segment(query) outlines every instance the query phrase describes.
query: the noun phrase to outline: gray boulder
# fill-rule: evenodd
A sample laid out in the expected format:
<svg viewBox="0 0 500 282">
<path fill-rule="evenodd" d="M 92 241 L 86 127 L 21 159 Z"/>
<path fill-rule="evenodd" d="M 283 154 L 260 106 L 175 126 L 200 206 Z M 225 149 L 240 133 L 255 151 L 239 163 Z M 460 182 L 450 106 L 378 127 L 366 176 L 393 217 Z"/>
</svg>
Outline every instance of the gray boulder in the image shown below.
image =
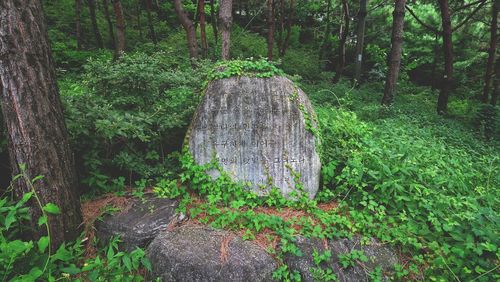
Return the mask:
<svg viewBox="0 0 500 282">
<path fill-rule="evenodd" d="M 303 186 L 303 190 L 313 199 L 319 186 L 321 164 L 318 152 L 319 139 L 314 136 L 317 129 L 316 116 L 307 95 L 291 81 L 284 77 L 259 78 L 242 76 L 226 78 L 213 81 L 209 84 L 202 101 L 195 114 L 187 135 L 186 142 L 197 164 L 206 164 L 216 159 L 223 170 L 231 176 L 233 180 L 248 183 L 250 189 L 264 196 L 273 185 L 279 188 L 284 196 L 296 191 L 298 181 Z M 215 178 L 220 174 L 217 170 L 208 172 Z"/>
<path fill-rule="evenodd" d="M 326 243 L 321 239 L 298 237 L 296 244 L 303 254 L 302 256 L 295 256 L 287 253 L 284 260 L 291 271 L 298 271 L 302 277 L 302 281 L 317 281 L 311 272 L 311 269 L 318 268 L 313 259 L 313 254 L 315 250 L 321 254 L 327 250 L 331 250 L 332 256 L 330 260 L 320 264 L 319 268 L 325 270 L 328 268 L 332 269 L 339 281 L 371 281 L 369 274 L 378 266 L 380 266 L 384 275 L 388 273 L 392 272 L 394 264 L 398 262 L 396 255 L 392 249 L 380 243 L 376 240 L 372 238 L 368 245 L 362 245 L 359 236 L 355 236 L 351 239 L 327 240 Z M 342 268 L 338 255 L 350 253 L 353 250 L 362 250 L 368 258 L 368 262 L 358 262 L 353 266 Z M 382 279 L 388 280 L 386 276 Z"/>
<path fill-rule="evenodd" d="M 102 242 L 108 242 L 111 236 L 119 235 L 122 242 L 120 247 L 127 251 L 132 251 L 137 247 L 144 248 L 148 246 L 151 241 L 155 238 L 160 231 L 165 230 L 170 222 L 175 219 L 175 210 L 178 206 L 178 202 L 174 200 L 157 198 L 153 196 L 146 196 L 144 200 L 134 199 L 131 207 L 119 213 L 105 216 L 101 221 L 97 221 L 95 225 L 96 229 L 96 235 Z"/>
<path fill-rule="evenodd" d="M 154 275 L 166 281 L 271 281 L 273 271 L 277 268 L 277 264 L 272 257 L 258 246 L 242 239 L 226 231 L 214 229 L 210 227 L 193 225 L 185 225 L 169 231 L 163 232 L 156 237 L 147 250 L 148 257 L 152 264 Z"/>
</svg>

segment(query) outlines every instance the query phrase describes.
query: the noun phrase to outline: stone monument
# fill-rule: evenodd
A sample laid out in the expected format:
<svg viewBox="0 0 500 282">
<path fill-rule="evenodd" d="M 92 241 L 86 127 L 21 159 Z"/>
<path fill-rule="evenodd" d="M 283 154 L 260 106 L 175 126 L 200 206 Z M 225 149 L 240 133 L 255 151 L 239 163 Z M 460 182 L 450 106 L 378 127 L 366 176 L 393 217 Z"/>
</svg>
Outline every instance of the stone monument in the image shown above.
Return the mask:
<svg viewBox="0 0 500 282">
<path fill-rule="evenodd" d="M 190 151 L 198 164 L 206 164 L 215 159 L 234 180 L 249 183 L 249 187 L 260 195 L 265 195 L 273 185 L 279 189 L 283 195 L 288 196 L 300 186 L 312 199 L 318 191 L 321 165 L 318 151 L 319 139 L 315 113 L 305 93 L 297 87 L 289 79 L 279 76 L 264 78 L 242 76 L 219 79 L 210 82 L 191 123 L 187 138 Z M 218 171 L 208 171 L 214 177 L 218 177 Z"/>
</svg>

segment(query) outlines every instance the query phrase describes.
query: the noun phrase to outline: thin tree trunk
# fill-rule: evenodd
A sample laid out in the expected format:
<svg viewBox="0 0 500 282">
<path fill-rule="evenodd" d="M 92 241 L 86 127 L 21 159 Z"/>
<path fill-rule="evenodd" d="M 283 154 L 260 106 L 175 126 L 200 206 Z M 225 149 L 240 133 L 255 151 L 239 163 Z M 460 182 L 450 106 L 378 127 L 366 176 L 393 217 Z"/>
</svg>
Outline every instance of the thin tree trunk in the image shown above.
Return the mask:
<svg viewBox="0 0 500 282">
<path fill-rule="evenodd" d="M 109 5 L 108 0 L 103 0 L 103 5 L 104 15 L 108 25 L 108 31 L 111 44 L 110 49 L 115 49 L 115 38 L 113 24 L 111 18 L 109 9 Z"/>
<path fill-rule="evenodd" d="M 96 9 L 95 0 L 87 0 L 87 4 L 88 4 L 91 21 L 91 23 L 95 39 L 97 47 L 100 48 L 104 48 L 103 44 L 102 37 L 99 30 L 96 17 Z"/>
<path fill-rule="evenodd" d="M 18 0 L 1 0 L 0 6 L 0 87 L 2 112 L 6 127 L 11 167 L 13 175 L 21 174 L 20 165 L 26 165 L 25 175 L 30 179 L 43 175 L 42 179 L 33 183 L 42 205 L 52 203 L 58 206 L 61 212 L 56 215 L 50 215 L 48 219 L 51 249 L 54 250 L 65 241 L 74 240 L 79 234 L 82 221 L 77 187 L 78 183 L 73 155 L 71 151 L 56 79 L 55 68 L 50 49 L 46 24 L 40 1 Z M 34 199 L 30 202 L 31 224 L 36 238 L 46 234 L 44 229 L 37 226 L 38 219 L 42 211 Z M 21 177 L 13 183 L 16 197 L 20 198 L 25 193 L 32 191 L 31 186 Z"/>
<path fill-rule="evenodd" d="M 434 54 L 433 59 L 431 70 L 431 82 L 432 80 L 431 90 L 433 91 L 435 90 L 437 85 L 436 76 L 437 63 L 439 58 L 439 33 L 435 33 L 435 39 L 433 49 Z"/>
<path fill-rule="evenodd" d="M 326 14 L 327 12 L 326 19 L 326 25 L 325 29 L 323 42 L 321 47 L 319 57 L 321 62 L 328 48 L 329 37 L 330 35 L 331 23 L 330 21 L 332 1 L 331 0 L 327 0 L 327 9 Z"/>
<path fill-rule="evenodd" d="M 232 20 L 232 0 L 220 0 L 219 5 L 219 17 L 221 33 L 222 48 L 221 49 L 221 56 L 222 60 L 230 60 L 230 39 Z"/>
<path fill-rule="evenodd" d="M 196 59 L 198 56 L 198 48 L 196 39 L 196 35 L 193 23 L 189 18 L 182 6 L 181 0 L 174 0 L 174 7 L 177 15 L 182 25 L 186 32 L 187 37 L 188 47 L 189 54 L 191 59 Z"/>
<path fill-rule="evenodd" d="M 215 9 L 214 0 L 210 0 L 211 19 L 211 23 L 214 37 L 215 46 L 218 46 L 218 37 L 217 22 L 217 18 L 215 15 Z M 215 47 L 214 50 L 216 49 Z"/>
<path fill-rule="evenodd" d="M 145 0 L 147 15 L 148 24 L 150 37 L 153 43 L 156 44 L 157 44 L 157 39 L 152 20 L 151 10 L 152 6 L 152 0 Z"/>
<path fill-rule="evenodd" d="M 290 10 L 287 21 L 287 32 L 283 46 L 282 50 L 281 51 L 281 56 L 284 56 L 289 46 L 289 44 L 291 33 L 292 24 L 293 20 L 294 10 L 294 0 L 290 0 Z"/>
<path fill-rule="evenodd" d="M 123 13 L 122 5 L 120 0 L 112 0 L 115 15 L 116 23 L 116 34 L 115 49 L 116 53 L 115 56 L 117 57 L 121 55 L 125 50 L 126 46 L 125 35 L 125 21 Z"/>
<path fill-rule="evenodd" d="M 496 56 L 497 34 L 497 27 L 498 29 L 497 23 L 499 8 L 500 5 L 498 1 L 494 1 L 492 5 L 492 15 L 490 31 L 490 45 L 488 53 L 489 53 L 488 59 L 486 67 L 485 78 L 485 82 L 484 86 L 482 99 L 481 99 L 483 103 L 487 103 L 489 98 L 489 93 L 492 75 L 493 75 L 493 69 Z"/>
<path fill-rule="evenodd" d="M 493 92 L 492 92 L 490 104 L 495 107 L 497 105 L 497 101 L 499 93 L 500 75 L 500 60 L 496 60 L 495 67 L 495 75 L 493 85 Z"/>
<path fill-rule="evenodd" d="M 160 0 L 155 0 L 155 7 L 157 15 L 159 21 L 163 21 L 166 20 L 166 17 L 161 7 L 161 3 Z"/>
<path fill-rule="evenodd" d="M 208 55 L 208 47 L 206 35 L 206 22 L 205 11 L 204 0 L 199 0 L 198 6 L 199 10 L 200 24 L 200 32 L 203 55 L 206 58 Z"/>
<path fill-rule="evenodd" d="M 137 29 L 139 32 L 139 38 L 143 39 L 142 38 L 142 32 L 141 15 L 141 9 L 140 4 L 141 6 L 140 0 L 137 0 L 136 3 L 136 21 Z"/>
<path fill-rule="evenodd" d="M 396 0 L 393 15 L 393 22 L 391 42 L 391 47 L 390 58 L 386 80 L 383 99 L 382 100 L 383 105 L 389 106 L 393 103 L 393 99 L 396 85 L 399 74 L 402 51 L 403 37 L 404 33 L 403 32 L 404 23 L 405 5 L 406 0 Z"/>
<path fill-rule="evenodd" d="M 281 57 L 281 51 L 283 48 L 283 36 L 285 27 L 284 24 L 285 3 L 285 1 L 284 0 L 280 0 L 280 9 L 279 24 L 279 28 L 278 45 L 278 52 Z"/>
<path fill-rule="evenodd" d="M 341 33 L 341 37 L 340 39 L 338 52 L 339 60 L 337 67 L 336 74 L 333 80 L 333 83 L 337 83 L 340 79 L 342 75 L 345 63 L 345 46 L 349 30 L 349 22 L 350 24 L 349 15 L 349 10 L 347 0 L 342 0 L 343 17 L 344 17 L 345 26 Z"/>
<path fill-rule="evenodd" d="M 441 88 L 438 99 L 437 106 L 437 113 L 441 115 L 447 113 L 447 108 L 448 100 L 453 80 L 453 58 L 452 35 L 451 18 L 449 9 L 448 0 L 439 0 L 439 6 L 441 13 L 442 22 L 443 38 L 443 48 L 445 65 L 444 66 L 444 73 L 443 78 L 441 84 Z"/>
<path fill-rule="evenodd" d="M 275 19 L 274 6 L 274 0 L 267 0 L 267 13 L 268 33 L 267 43 L 268 47 L 268 60 L 271 61 L 273 60 L 273 54 L 274 38 L 275 22 L 274 17 Z"/>
<path fill-rule="evenodd" d="M 358 15 L 357 37 L 356 50 L 355 77 L 356 81 L 360 82 L 361 74 L 363 57 L 364 41 L 365 26 L 367 13 L 367 4 L 368 0 L 360 0 L 360 7 Z"/>
<path fill-rule="evenodd" d="M 82 46 L 82 39 L 81 20 L 81 0 L 75 0 L 75 15 L 76 27 L 76 31 L 77 49 L 80 50 L 81 50 Z"/>
</svg>

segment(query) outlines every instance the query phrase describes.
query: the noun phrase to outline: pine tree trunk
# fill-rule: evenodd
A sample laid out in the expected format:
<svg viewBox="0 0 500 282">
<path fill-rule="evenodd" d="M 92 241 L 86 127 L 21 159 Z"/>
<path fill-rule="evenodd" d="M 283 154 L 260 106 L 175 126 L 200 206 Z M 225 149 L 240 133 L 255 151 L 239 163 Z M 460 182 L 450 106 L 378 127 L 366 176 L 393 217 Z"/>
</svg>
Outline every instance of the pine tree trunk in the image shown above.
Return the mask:
<svg viewBox="0 0 500 282">
<path fill-rule="evenodd" d="M 448 100 L 453 81 L 453 58 L 452 35 L 451 18 L 449 9 L 448 0 L 439 0 L 439 6 L 441 13 L 442 22 L 443 38 L 443 49 L 445 65 L 444 66 L 444 73 L 443 78 L 441 83 L 441 87 L 438 99 L 437 108 L 437 113 L 441 115 L 447 113 L 447 108 Z"/>
<path fill-rule="evenodd" d="M 287 32 L 281 53 L 281 56 L 284 56 L 289 46 L 289 44 L 291 33 L 294 11 L 294 0 L 290 0 L 290 11 L 288 15 L 287 24 L 287 28 L 286 26 Z"/>
<path fill-rule="evenodd" d="M 157 15 L 159 21 L 163 21 L 166 20 L 166 16 L 161 7 L 161 3 L 160 0 L 155 0 L 155 8 Z"/>
<path fill-rule="evenodd" d="M 149 34 L 151 39 L 154 44 L 157 44 L 157 39 L 152 20 L 151 10 L 152 6 L 152 0 L 145 0 L 146 2 L 147 20 L 148 20 Z"/>
<path fill-rule="evenodd" d="M 63 111 L 56 80 L 55 68 L 50 49 L 46 24 L 40 1 L 16 0 L 1 0 L 0 6 L 0 87 L 2 112 L 7 131 L 10 160 L 13 175 L 19 174 L 21 163 L 26 167 L 25 174 L 31 179 L 42 174 L 44 179 L 34 182 L 36 192 L 43 205 L 51 202 L 61 209 L 61 214 L 49 216 L 49 223 L 52 250 L 56 249 L 62 242 L 75 239 L 80 233 L 81 216 L 77 176 L 73 155 L 70 149 L 68 133 L 65 125 Z M 46 234 L 44 229 L 39 229 L 36 223 L 42 212 L 34 200 L 30 202 L 32 219 L 31 223 L 36 237 Z M 32 189 L 22 178 L 13 183 L 14 192 L 18 198 Z"/>
<path fill-rule="evenodd" d="M 362 65 L 363 59 L 364 39 L 365 27 L 367 12 L 367 4 L 368 0 L 360 0 L 360 7 L 358 15 L 357 38 L 356 49 L 355 78 L 359 83 L 361 76 Z"/>
<path fill-rule="evenodd" d="M 389 62 L 385 85 L 384 94 L 382 101 L 383 105 L 389 106 L 392 104 L 396 85 L 399 74 L 402 51 L 404 19 L 405 9 L 406 0 L 396 0 L 393 15 L 393 21 L 391 43 L 390 61 Z"/>
<path fill-rule="evenodd" d="M 208 55 L 208 47 L 206 35 L 206 22 L 205 11 L 204 0 L 199 0 L 198 6 L 199 10 L 200 24 L 200 32 L 203 55 L 206 58 Z"/>
<path fill-rule="evenodd" d="M 221 60 L 230 60 L 230 39 L 232 20 L 232 0 L 220 0 L 219 5 L 219 17 L 221 33 L 222 48 L 221 49 Z"/>
<path fill-rule="evenodd" d="M 102 37 L 99 30 L 96 17 L 96 9 L 95 0 L 87 0 L 87 4 L 88 4 L 91 22 L 92 27 L 97 47 L 100 48 L 104 48 L 103 44 Z"/>
<path fill-rule="evenodd" d="M 349 22 L 350 24 L 349 15 L 349 10 L 347 0 L 342 0 L 343 17 L 344 19 L 345 24 L 344 28 L 341 33 L 341 37 L 339 43 L 339 47 L 338 51 L 339 61 L 338 63 L 335 77 L 333 79 L 333 83 L 337 83 L 340 79 L 342 75 L 345 63 L 345 46 L 349 30 Z"/>
<path fill-rule="evenodd" d="M 326 19 L 326 24 L 323 41 L 322 44 L 319 56 L 321 62 L 328 48 L 329 44 L 328 45 L 330 35 L 331 23 L 330 19 L 332 7 L 332 2 L 331 0 L 327 0 L 327 4 Z"/>
<path fill-rule="evenodd" d="M 497 24 L 499 8 L 500 5 L 498 1 L 494 1 L 492 5 L 492 15 L 490 31 L 490 45 L 488 53 L 489 54 L 487 63 L 486 67 L 485 78 L 485 82 L 483 90 L 482 102 L 487 104 L 489 97 L 489 93 L 492 75 L 493 75 L 493 69 L 495 61 L 496 56 L 497 34 L 498 24 Z"/>
<path fill-rule="evenodd" d="M 136 27 L 139 33 L 139 38 L 142 39 L 142 32 L 141 15 L 141 7 L 140 0 L 137 0 L 136 5 Z"/>
<path fill-rule="evenodd" d="M 108 31 L 111 44 L 110 49 L 115 49 L 115 38 L 113 25 L 110 14 L 109 9 L 109 5 L 108 0 L 103 0 L 103 7 L 104 15 L 108 25 Z"/>
<path fill-rule="evenodd" d="M 267 13 L 268 33 L 267 43 L 268 47 L 268 60 L 271 61 L 273 60 L 273 56 L 274 36 L 275 24 L 274 17 L 275 19 L 274 6 L 274 0 L 267 0 Z"/>
<path fill-rule="evenodd" d="M 280 2 L 279 24 L 279 30 L 278 43 L 277 41 L 278 47 L 278 52 L 281 57 L 281 55 L 283 47 L 283 38 L 285 26 L 284 25 L 285 4 L 285 1 L 283 0 L 279 0 Z"/>
<path fill-rule="evenodd" d="M 174 7 L 177 15 L 182 25 L 186 32 L 188 45 L 188 49 L 190 56 L 190 58 L 195 59 L 198 57 L 198 48 L 196 39 L 196 35 L 193 23 L 189 18 L 184 10 L 182 6 L 181 0 L 174 0 Z"/>
<path fill-rule="evenodd" d="M 214 38 L 214 40 L 215 46 L 218 46 L 218 37 L 217 22 L 217 18 L 215 14 L 215 7 L 214 0 L 210 0 L 211 14 L 211 22 Z M 214 48 L 214 49 L 215 50 L 217 48 Z"/>
<path fill-rule="evenodd" d="M 118 57 L 124 52 L 126 47 L 125 34 L 125 21 L 123 13 L 122 5 L 120 0 L 112 0 L 114 12 L 115 13 L 116 25 L 116 29 L 115 52 L 115 56 Z"/>
<path fill-rule="evenodd" d="M 82 49 L 82 39 L 81 20 L 81 0 L 75 0 L 75 13 L 76 31 L 77 49 L 80 50 Z"/>
<path fill-rule="evenodd" d="M 500 75 L 500 60 L 497 59 L 495 65 L 495 75 L 493 85 L 493 91 L 491 97 L 490 103 L 492 106 L 496 106 L 499 93 Z"/>
</svg>

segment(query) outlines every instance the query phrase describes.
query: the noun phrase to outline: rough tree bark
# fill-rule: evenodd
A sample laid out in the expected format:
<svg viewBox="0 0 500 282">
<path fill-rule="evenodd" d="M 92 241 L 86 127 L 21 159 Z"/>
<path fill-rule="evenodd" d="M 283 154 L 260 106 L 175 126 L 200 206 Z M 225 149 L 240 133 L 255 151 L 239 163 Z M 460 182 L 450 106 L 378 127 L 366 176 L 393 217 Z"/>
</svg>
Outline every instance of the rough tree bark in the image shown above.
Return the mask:
<svg viewBox="0 0 500 282">
<path fill-rule="evenodd" d="M 274 17 L 275 19 L 274 4 L 274 0 L 267 0 L 267 14 L 268 34 L 267 42 L 268 50 L 268 60 L 271 61 L 273 60 L 273 54 L 274 38 L 275 22 Z"/>
<path fill-rule="evenodd" d="M 219 17 L 221 33 L 222 48 L 221 49 L 221 56 L 222 60 L 230 60 L 230 35 L 231 31 L 230 31 L 232 23 L 232 0 L 220 0 L 219 5 Z"/>
<path fill-rule="evenodd" d="M 495 76 L 493 86 L 493 90 L 492 92 L 490 104 L 493 106 L 495 106 L 497 105 L 497 101 L 499 94 L 500 74 L 500 60 L 496 60 L 495 67 Z"/>
<path fill-rule="evenodd" d="M 402 52 L 403 36 L 404 19 L 405 9 L 406 0 L 396 0 L 393 15 L 393 21 L 391 42 L 391 46 L 390 57 L 386 79 L 383 99 L 382 100 L 382 104 L 388 106 L 392 105 L 396 85 L 400 69 L 400 65 Z"/>
<path fill-rule="evenodd" d="M 152 0 L 145 0 L 146 3 L 145 4 L 146 7 L 148 24 L 150 38 L 155 45 L 157 43 L 157 39 L 152 20 L 151 10 L 152 8 Z"/>
<path fill-rule="evenodd" d="M 80 233 L 79 228 L 82 221 L 77 188 L 78 184 L 73 155 L 70 149 L 68 133 L 65 125 L 62 106 L 56 81 L 55 68 L 50 49 L 46 25 L 40 1 L 18 0 L 1 0 L 0 5 L 0 87 L 3 118 L 6 125 L 11 168 L 13 175 L 20 174 L 20 164 L 26 165 L 25 173 L 30 179 L 42 174 L 44 178 L 34 183 L 37 194 L 43 204 L 55 203 L 61 210 L 61 214 L 49 216 L 49 225 L 52 249 L 56 249 L 63 241 L 75 239 Z M 34 199 L 31 203 L 32 226 L 37 238 L 46 231 L 38 229 L 36 224 L 41 212 Z M 21 178 L 14 182 L 14 191 L 17 197 L 31 190 L 28 184 Z"/>
<path fill-rule="evenodd" d="M 75 13 L 76 31 L 77 49 L 80 50 L 81 50 L 82 46 L 82 40 L 81 21 L 81 0 L 75 0 Z"/>
<path fill-rule="evenodd" d="M 108 25 L 108 30 L 110 41 L 110 49 L 115 49 L 115 38 L 113 25 L 110 14 L 108 0 L 103 0 L 103 7 L 104 15 Z"/>
<path fill-rule="evenodd" d="M 218 46 L 218 37 L 217 22 L 217 18 L 215 15 L 215 7 L 214 0 L 210 0 L 210 8 L 211 12 L 210 13 L 212 29 L 213 29 L 214 40 L 215 46 Z M 214 50 L 216 49 L 215 47 Z"/>
<path fill-rule="evenodd" d="M 363 59 L 364 39 L 365 27 L 367 12 L 367 4 L 368 0 L 360 0 L 360 8 L 358 14 L 357 37 L 356 47 L 355 68 L 355 79 L 359 82 L 361 77 L 362 63 Z"/>
<path fill-rule="evenodd" d="M 490 46 L 488 52 L 489 55 L 486 67 L 485 77 L 485 81 L 483 90 L 482 103 L 488 103 L 489 95 L 491 80 L 493 73 L 493 69 L 495 61 L 496 56 L 497 34 L 498 25 L 497 23 L 498 19 L 498 15 L 500 3 L 498 1 L 494 1 L 492 5 L 492 15 L 490 31 Z"/>
<path fill-rule="evenodd" d="M 97 47 L 100 48 L 104 48 L 103 44 L 102 37 L 99 30 L 96 17 L 96 7 L 95 0 L 87 0 L 91 22 L 92 27 Z"/>
<path fill-rule="evenodd" d="M 125 21 L 122 7 L 121 2 L 120 0 L 112 0 L 114 12 L 115 13 L 116 25 L 116 29 L 115 52 L 115 56 L 117 57 L 121 55 L 125 50 L 126 46 L 125 35 Z"/>
<path fill-rule="evenodd" d="M 201 41 L 203 56 L 206 58 L 208 55 L 208 47 L 206 35 L 206 22 L 204 0 L 199 0 L 198 4 L 200 23 L 200 31 Z"/>
<path fill-rule="evenodd" d="M 294 0 L 290 0 L 290 11 L 288 15 L 287 23 L 286 30 L 287 28 L 287 32 L 283 46 L 281 51 L 281 56 L 284 56 L 288 48 L 291 34 L 291 30 L 292 26 L 294 11 Z"/>
<path fill-rule="evenodd" d="M 439 6 L 441 14 L 442 24 L 443 45 L 444 61 L 445 61 L 443 78 L 442 78 L 440 91 L 437 104 L 437 113 L 441 115 L 446 113 L 447 109 L 448 99 L 452 85 L 453 81 L 453 58 L 452 35 L 451 18 L 449 9 L 448 0 L 439 0 Z"/>
<path fill-rule="evenodd" d="M 347 38 L 349 30 L 349 22 L 350 24 L 349 15 L 349 11 L 348 4 L 347 0 L 342 0 L 342 4 L 343 16 L 345 24 L 344 29 L 342 29 L 338 52 L 339 60 L 336 71 L 336 75 L 333 79 L 333 83 L 337 83 L 340 79 L 343 72 L 344 67 L 345 63 L 345 45 Z"/>
<path fill-rule="evenodd" d="M 177 15 L 181 23 L 186 32 L 187 39 L 190 58 L 195 59 L 198 57 L 198 47 L 197 45 L 195 29 L 193 23 L 189 18 L 182 6 L 181 0 L 174 0 L 174 7 Z"/>
</svg>

